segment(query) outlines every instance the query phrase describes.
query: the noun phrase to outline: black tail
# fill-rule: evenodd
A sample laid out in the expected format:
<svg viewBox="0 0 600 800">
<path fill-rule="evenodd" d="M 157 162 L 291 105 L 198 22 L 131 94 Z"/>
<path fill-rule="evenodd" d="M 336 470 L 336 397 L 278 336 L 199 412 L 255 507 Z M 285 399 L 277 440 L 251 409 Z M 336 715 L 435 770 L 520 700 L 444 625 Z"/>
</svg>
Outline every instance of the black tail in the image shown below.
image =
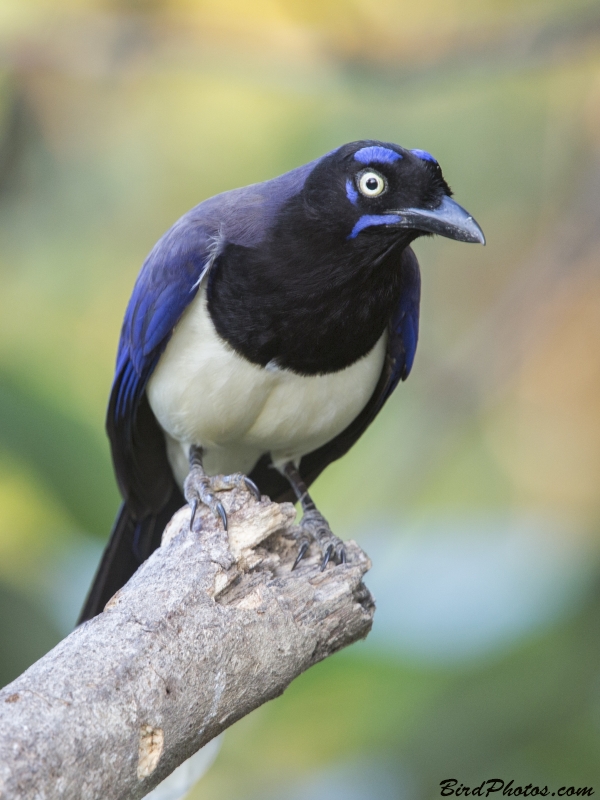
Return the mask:
<svg viewBox="0 0 600 800">
<path fill-rule="evenodd" d="M 149 515 L 141 520 L 136 520 L 127 504 L 123 503 L 117 517 L 109 540 L 77 623 L 78 625 L 100 613 L 110 598 L 125 584 L 138 568 L 160 544 L 162 532 L 173 515 L 185 502 L 179 491 L 173 491 L 171 498 L 165 507 L 155 515 Z"/>
</svg>

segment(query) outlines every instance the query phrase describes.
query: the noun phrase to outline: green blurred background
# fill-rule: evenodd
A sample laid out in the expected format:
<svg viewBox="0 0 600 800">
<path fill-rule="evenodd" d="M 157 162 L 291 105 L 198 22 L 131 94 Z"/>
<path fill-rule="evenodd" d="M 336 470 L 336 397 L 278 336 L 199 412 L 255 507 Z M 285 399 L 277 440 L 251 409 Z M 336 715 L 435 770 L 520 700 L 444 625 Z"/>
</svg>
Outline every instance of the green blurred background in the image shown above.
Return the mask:
<svg viewBox="0 0 600 800">
<path fill-rule="evenodd" d="M 119 503 L 102 424 L 122 315 L 140 263 L 157 238 L 188 208 L 218 191 L 269 178 L 356 138 L 378 138 L 428 150 L 438 158 L 458 200 L 474 214 L 489 237 L 486 249 L 433 239 L 415 245 L 423 271 L 422 332 L 414 370 L 354 450 L 320 479 L 313 493 L 338 535 L 358 538 L 374 560 L 368 582 L 379 602 L 370 638 L 310 670 L 281 697 L 244 719 L 229 732 L 216 763 L 191 796 L 217 800 L 378 800 L 436 798 L 443 778 L 473 785 L 491 777 L 529 784 L 600 786 L 600 3 L 587 0 L 138 0 L 4 0 L 0 6 L 0 685 L 9 681 L 71 629 Z"/>
</svg>

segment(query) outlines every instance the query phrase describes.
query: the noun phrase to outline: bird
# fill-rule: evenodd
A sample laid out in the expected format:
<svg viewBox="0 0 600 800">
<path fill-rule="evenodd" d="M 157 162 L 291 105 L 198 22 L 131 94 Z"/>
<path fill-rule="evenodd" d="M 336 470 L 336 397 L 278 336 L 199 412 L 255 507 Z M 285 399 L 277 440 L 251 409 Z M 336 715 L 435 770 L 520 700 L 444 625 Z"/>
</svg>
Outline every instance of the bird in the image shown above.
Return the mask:
<svg viewBox="0 0 600 800">
<path fill-rule="evenodd" d="M 210 197 L 186 213 L 161 237 L 144 261 L 125 312 L 106 420 L 114 467 L 123 502 L 78 622 L 92 618 L 160 544 L 161 535 L 170 517 L 187 502 L 191 507 L 191 527 L 198 507 L 207 505 L 227 531 L 227 516 L 218 494 L 235 487 L 279 501 L 299 501 L 302 513 L 295 569 L 313 541 L 320 549 L 321 569 L 345 563 L 346 550 L 312 500 L 308 488 L 328 465 L 345 454 L 371 424 L 399 383 L 409 376 L 415 355 L 419 329 L 420 271 L 411 243 L 420 236 L 438 235 L 463 242 L 486 244 L 484 234 L 472 216 L 455 201 L 437 160 L 427 151 L 375 140 L 350 142 L 275 178 Z"/>
</svg>

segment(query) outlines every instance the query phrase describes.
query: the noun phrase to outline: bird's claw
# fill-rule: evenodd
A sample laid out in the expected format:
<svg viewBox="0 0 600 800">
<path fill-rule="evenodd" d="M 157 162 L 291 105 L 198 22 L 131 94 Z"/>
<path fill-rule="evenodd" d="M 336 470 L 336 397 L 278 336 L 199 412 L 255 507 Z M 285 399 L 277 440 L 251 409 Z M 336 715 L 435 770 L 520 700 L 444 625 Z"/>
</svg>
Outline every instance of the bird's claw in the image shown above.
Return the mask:
<svg viewBox="0 0 600 800">
<path fill-rule="evenodd" d="M 321 571 L 324 571 L 334 551 L 334 544 L 329 544 L 326 549 L 322 562 L 321 567 Z"/>
<path fill-rule="evenodd" d="M 255 483 L 247 476 L 243 476 L 243 481 L 248 491 L 254 496 L 257 501 L 261 501 L 261 495 L 260 491 Z"/>
<path fill-rule="evenodd" d="M 291 571 L 294 571 L 306 553 L 309 547 L 310 542 L 305 539 L 301 542 L 297 556 L 292 567 Z"/>
<path fill-rule="evenodd" d="M 191 511 L 189 528 L 192 532 L 198 505 L 198 499 L 193 499 L 190 503 L 190 507 Z"/>
<path fill-rule="evenodd" d="M 184 485 L 184 495 L 191 508 L 190 523 L 190 530 L 193 530 L 194 523 L 200 503 L 206 506 L 221 520 L 224 531 L 228 532 L 228 522 L 227 513 L 223 504 L 215 498 L 215 493 L 235 489 L 242 489 L 248 492 L 257 500 L 261 499 L 260 491 L 253 481 L 240 473 L 226 476 L 206 476 L 201 467 L 192 467 Z"/>
<path fill-rule="evenodd" d="M 327 522 L 317 510 L 308 510 L 304 515 L 300 523 L 303 535 L 300 541 L 298 553 L 292 568 L 293 572 L 308 551 L 311 540 L 316 541 L 320 548 L 323 556 L 320 569 L 324 571 L 330 561 L 336 564 L 347 564 L 347 555 L 343 541 L 333 534 Z"/>
<path fill-rule="evenodd" d="M 216 510 L 222 522 L 225 532 L 229 531 L 228 530 L 228 521 L 226 512 L 224 507 L 221 502 L 217 502 L 216 506 Z"/>
</svg>

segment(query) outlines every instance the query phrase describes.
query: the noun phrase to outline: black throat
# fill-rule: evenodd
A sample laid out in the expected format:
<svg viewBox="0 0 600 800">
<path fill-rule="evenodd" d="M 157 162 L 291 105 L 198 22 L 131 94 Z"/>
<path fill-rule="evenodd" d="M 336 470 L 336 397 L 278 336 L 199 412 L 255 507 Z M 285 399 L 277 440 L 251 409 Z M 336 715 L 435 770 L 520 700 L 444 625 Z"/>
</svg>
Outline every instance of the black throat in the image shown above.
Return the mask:
<svg viewBox="0 0 600 800">
<path fill-rule="evenodd" d="M 371 350 L 387 328 L 404 287 L 412 275 L 404 267 L 404 252 L 413 234 L 391 230 L 364 231 L 359 243 L 323 226 L 322 221 L 308 218 L 292 206 L 260 246 L 252 248 L 231 244 L 225 246 L 210 273 L 208 285 L 208 309 L 218 334 L 236 351 L 250 361 L 262 366 L 271 363 L 299 374 L 311 375 L 335 372 L 353 364 Z"/>
</svg>

